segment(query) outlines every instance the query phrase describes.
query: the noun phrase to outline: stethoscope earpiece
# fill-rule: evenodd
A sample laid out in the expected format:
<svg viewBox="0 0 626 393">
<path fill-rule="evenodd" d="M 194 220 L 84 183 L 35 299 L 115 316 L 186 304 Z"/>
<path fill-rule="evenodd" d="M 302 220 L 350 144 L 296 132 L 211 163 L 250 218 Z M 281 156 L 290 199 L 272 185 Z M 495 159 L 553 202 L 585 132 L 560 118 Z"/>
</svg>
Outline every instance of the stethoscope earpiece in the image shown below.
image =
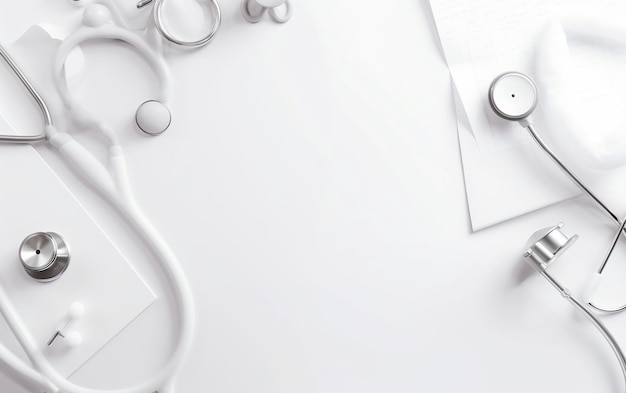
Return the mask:
<svg viewBox="0 0 626 393">
<path fill-rule="evenodd" d="M 271 19 L 277 23 L 284 23 L 291 19 L 293 11 L 289 0 L 243 0 L 241 4 L 241 9 L 243 17 L 250 23 L 256 23 L 260 21 L 265 11 L 268 11 Z M 284 13 L 279 13 L 278 10 L 283 4 L 285 8 Z"/>
<path fill-rule="evenodd" d="M 140 130 L 147 134 L 156 136 L 164 132 L 168 128 L 171 123 L 172 116 L 166 105 L 159 101 L 153 100 L 149 100 L 140 105 L 136 112 L 136 116 L 135 117 L 136 123 Z"/>
<path fill-rule="evenodd" d="M 524 74 L 517 72 L 507 72 L 496 77 L 490 86 L 488 95 L 490 104 L 495 113 L 506 120 L 517 121 L 525 119 L 533 112 L 536 106 L 538 95 L 536 86 L 532 79 Z"/>
</svg>

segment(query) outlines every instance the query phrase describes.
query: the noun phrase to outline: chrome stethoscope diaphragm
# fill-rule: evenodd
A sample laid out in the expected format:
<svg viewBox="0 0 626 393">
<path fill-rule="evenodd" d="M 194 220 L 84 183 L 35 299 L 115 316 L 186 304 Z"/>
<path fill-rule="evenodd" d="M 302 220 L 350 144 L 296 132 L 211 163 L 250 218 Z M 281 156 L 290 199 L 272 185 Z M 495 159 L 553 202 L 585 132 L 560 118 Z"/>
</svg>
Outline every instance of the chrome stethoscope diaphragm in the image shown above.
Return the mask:
<svg viewBox="0 0 626 393">
<path fill-rule="evenodd" d="M 538 95 L 535 83 L 527 76 L 518 72 L 507 72 L 495 78 L 491 84 L 489 90 L 489 101 L 492 108 L 497 115 L 507 120 L 516 121 L 525 119 L 536 109 Z"/>
<path fill-rule="evenodd" d="M 39 281 L 51 281 L 57 279 L 68 268 L 70 261 L 70 252 L 69 247 L 62 236 L 53 232 L 36 232 L 26 237 L 21 244 L 19 250 L 19 255 L 21 263 L 28 275 Z"/>
</svg>

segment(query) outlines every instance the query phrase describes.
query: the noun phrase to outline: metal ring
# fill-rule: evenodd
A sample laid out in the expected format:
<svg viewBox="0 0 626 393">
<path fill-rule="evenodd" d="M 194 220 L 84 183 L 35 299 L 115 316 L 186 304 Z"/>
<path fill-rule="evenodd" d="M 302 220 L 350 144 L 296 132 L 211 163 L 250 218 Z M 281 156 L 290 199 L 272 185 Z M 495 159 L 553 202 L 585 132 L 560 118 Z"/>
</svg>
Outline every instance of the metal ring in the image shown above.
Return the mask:
<svg viewBox="0 0 626 393">
<path fill-rule="evenodd" d="M 180 46 L 193 48 L 203 46 L 209 43 L 214 37 L 221 24 L 221 11 L 217 0 L 208 0 L 214 9 L 213 29 L 204 37 L 196 41 L 186 41 L 178 39 L 168 32 L 163 23 L 162 16 L 162 7 L 166 0 L 157 0 L 154 11 L 154 20 L 156 27 L 162 36 L 174 44 Z"/>
</svg>

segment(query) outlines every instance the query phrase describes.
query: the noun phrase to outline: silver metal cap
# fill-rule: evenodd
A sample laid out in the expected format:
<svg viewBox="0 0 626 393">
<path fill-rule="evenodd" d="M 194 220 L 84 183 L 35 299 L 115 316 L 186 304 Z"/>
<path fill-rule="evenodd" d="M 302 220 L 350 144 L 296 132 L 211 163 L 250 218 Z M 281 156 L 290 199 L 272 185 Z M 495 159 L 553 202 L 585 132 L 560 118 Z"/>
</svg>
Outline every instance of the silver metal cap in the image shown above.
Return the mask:
<svg viewBox="0 0 626 393">
<path fill-rule="evenodd" d="M 538 269 L 544 270 L 553 262 L 568 248 L 569 248 L 578 237 L 578 234 L 571 237 L 566 236 L 561 230 L 564 224 L 561 221 L 557 226 L 540 229 L 531 236 L 526 245 L 527 250 L 524 254 L 525 260 L 534 267 Z"/>
</svg>

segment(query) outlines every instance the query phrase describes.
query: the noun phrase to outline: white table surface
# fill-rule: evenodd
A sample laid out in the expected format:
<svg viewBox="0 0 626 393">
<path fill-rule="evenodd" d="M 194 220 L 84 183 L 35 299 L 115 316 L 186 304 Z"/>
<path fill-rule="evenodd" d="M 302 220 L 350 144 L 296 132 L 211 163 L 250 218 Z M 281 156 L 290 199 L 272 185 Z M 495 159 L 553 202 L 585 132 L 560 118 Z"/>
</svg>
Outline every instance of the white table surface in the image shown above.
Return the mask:
<svg viewBox="0 0 626 393">
<path fill-rule="evenodd" d="M 164 136 L 148 139 L 130 127 L 134 110 L 124 103 L 136 92 L 157 91 L 148 73 L 125 60 L 134 52 L 118 45 L 102 44 L 86 47 L 86 54 L 107 64 L 91 67 L 78 94 L 119 127 L 138 201 L 178 255 L 193 285 L 198 315 L 194 348 L 178 379 L 177 392 L 285 392 L 560 392 L 619 391 L 623 385 L 615 358 L 603 340 L 547 283 L 528 269 L 521 258 L 525 241 L 535 230 L 565 221 L 564 232 L 582 237 L 552 270 L 578 293 L 603 257 L 613 232 L 612 224 L 583 199 L 566 202 L 472 234 L 467 212 L 450 80 L 426 0 L 293 0 L 294 18 L 283 26 L 265 20 L 255 25 L 243 21 L 237 0 L 222 1 L 224 23 L 215 41 L 199 51 L 171 52 L 168 61 L 175 80 L 174 123 Z M 170 303 L 159 300 L 74 375 L 74 382 L 96 387 L 120 387 L 153 373 L 167 359 L 175 329 Z M 148 253 L 104 202 L 74 177 L 52 150 L 39 150 L 161 298 L 168 298 L 168 289 Z M 76 8 L 67 1 L 34 0 L 6 3 L 0 21 L 0 41 L 11 42 L 33 23 L 66 19 Z M 623 263 L 613 262 L 599 297 L 615 303 L 626 297 L 620 278 L 626 271 Z M 604 318 L 621 342 L 626 341 L 626 315 Z M 2 376 L 2 391 L 23 392 Z M 104 86 L 98 95 L 88 92 L 95 82 Z"/>
</svg>

